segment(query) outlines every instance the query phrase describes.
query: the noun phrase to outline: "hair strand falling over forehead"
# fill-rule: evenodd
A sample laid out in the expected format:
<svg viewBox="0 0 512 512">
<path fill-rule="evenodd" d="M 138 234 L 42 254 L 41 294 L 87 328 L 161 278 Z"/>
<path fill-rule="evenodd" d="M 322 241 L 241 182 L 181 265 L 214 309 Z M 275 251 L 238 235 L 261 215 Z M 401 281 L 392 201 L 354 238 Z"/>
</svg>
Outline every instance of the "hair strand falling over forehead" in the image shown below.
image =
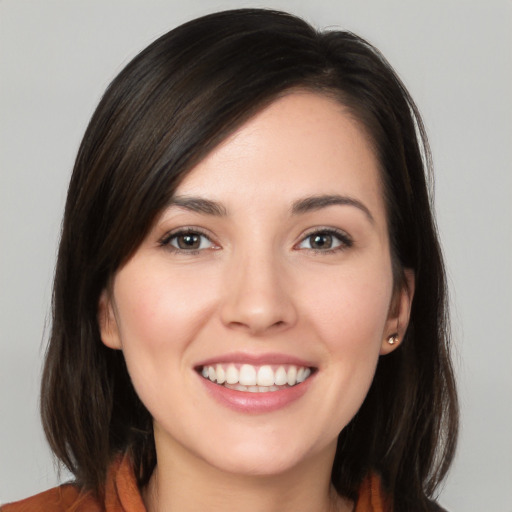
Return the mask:
<svg viewBox="0 0 512 512">
<path fill-rule="evenodd" d="M 423 123 L 408 92 L 383 56 L 367 42 L 352 33 L 337 30 L 317 31 L 301 19 L 285 13 L 259 9 L 242 9 L 209 15 L 187 23 L 162 36 L 132 60 L 108 88 L 92 118 L 80 146 L 68 192 L 54 285 L 52 329 L 43 376 L 41 405 L 44 428 L 54 453 L 75 475 L 79 484 L 101 496 L 109 464 L 121 453 L 130 452 L 140 485 L 147 483 L 156 463 L 151 416 L 135 394 L 121 353 L 106 348 L 101 342 L 97 320 L 99 295 L 108 288 L 115 272 L 135 251 L 187 172 L 241 124 L 281 95 L 297 89 L 314 91 L 338 100 L 364 128 L 378 158 L 386 200 L 395 285 L 404 285 L 404 269 L 413 269 L 416 286 L 409 327 L 399 348 L 380 360 L 372 387 L 358 413 L 340 435 L 331 480 L 340 494 L 355 499 L 361 479 L 369 472 L 378 472 L 394 500 L 395 510 L 428 510 L 428 499 L 433 497 L 453 458 L 458 424 L 458 406 L 450 358 L 445 274 L 428 189 L 431 161 Z"/>
</svg>

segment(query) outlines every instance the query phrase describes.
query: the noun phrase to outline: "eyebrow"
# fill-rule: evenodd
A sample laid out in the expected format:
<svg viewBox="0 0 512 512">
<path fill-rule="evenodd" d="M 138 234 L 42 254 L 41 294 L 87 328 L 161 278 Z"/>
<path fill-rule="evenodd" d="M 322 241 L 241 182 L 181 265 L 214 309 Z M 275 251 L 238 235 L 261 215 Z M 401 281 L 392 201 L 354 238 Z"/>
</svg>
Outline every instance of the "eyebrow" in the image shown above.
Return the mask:
<svg viewBox="0 0 512 512">
<path fill-rule="evenodd" d="M 168 202 L 168 207 L 176 206 L 190 211 L 215 216 L 227 216 L 227 210 L 223 205 L 215 201 L 210 200 L 198 197 L 188 196 L 175 196 Z"/>
<path fill-rule="evenodd" d="M 369 209 L 360 201 L 351 197 L 331 194 L 332 195 L 320 195 L 310 196 L 297 200 L 292 203 L 291 210 L 292 215 L 297 215 L 326 208 L 335 205 L 356 207 L 364 213 L 373 224 L 375 221 Z M 194 212 L 213 216 L 224 217 L 228 215 L 228 212 L 224 205 L 218 202 L 200 197 L 188 196 L 175 196 L 168 202 L 168 207 L 174 206 Z"/>
<path fill-rule="evenodd" d="M 356 199 L 347 196 L 335 195 L 319 195 L 311 196 L 295 201 L 292 205 L 291 211 L 293 215 L 301 214 L 322 209 L 330 206 L 337 205 L 344 206 L 346 205 L 355 207 L 362 210 L 371 222 L 372 223 L 376 222 L 370 211 L 362 202 Z"/>
</svg>

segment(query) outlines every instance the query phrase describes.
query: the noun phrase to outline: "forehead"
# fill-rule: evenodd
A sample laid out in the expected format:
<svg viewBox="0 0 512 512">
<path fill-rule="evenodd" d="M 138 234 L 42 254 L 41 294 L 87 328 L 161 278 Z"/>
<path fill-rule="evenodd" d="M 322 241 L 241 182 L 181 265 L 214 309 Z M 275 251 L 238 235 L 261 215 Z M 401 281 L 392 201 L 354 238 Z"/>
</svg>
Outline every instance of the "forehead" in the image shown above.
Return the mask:
<svg viewBox="0 0 512 512">
<path fill-rule="evenodd" d="M 293 92 L 276 100 L 245 123 L 211 152 L 187 174 L 176 191 L 177 195 L 206 196 L 210 199 L 223 202 L 249 204 L 251 198 L 266 197 L 269 201 L 292 202 L 298 197 L 323 194 L 340 194 L 353 196 L 370 203 L 373 209 L 378 209 L 377 216 L 384 211 L 379 166 L 369 139 L 361 125 L 343 105 L 328 96 L 310 92 Z"/>
</svg>

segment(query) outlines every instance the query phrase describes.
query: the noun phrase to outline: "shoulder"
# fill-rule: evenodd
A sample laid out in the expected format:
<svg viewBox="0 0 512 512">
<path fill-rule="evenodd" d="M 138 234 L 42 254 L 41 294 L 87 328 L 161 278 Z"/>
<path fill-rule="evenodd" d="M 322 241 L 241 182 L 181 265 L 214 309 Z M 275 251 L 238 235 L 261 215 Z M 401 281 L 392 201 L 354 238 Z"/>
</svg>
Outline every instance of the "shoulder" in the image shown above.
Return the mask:
<svg viewBox="0 0 512 512">
<path fill-rule="evenodd" d="M 0 512 L 93 512 L 100 512 L 101 508 L 97 501 L 88 493 L 81 493 L 79 489 L 71 484 L 64 484 L 20 501 L 0 506 Z"/>
<path fill-rule="evenodd" d="M 356 502 L 355 512 L 391 512 L 396 509 L 390 496 L 383 487 L 381 477 L 376 473 L 370 473 L 363 481 L 359 489 L 358 498 Z M 426 505 L 429 512 L 449 512 L 434 501 L 428 501 Z M 425 505 L 420 509 L 426 510 Z"/>
<path fill-rule="evenodd" d="M 100 503 L 91 492 L 83 491 L 78 486 L 71 484 L 64 484 L 21 501 L 0 506 L 0 512 L 118 512 L 128 510 L 132 512 L 147 512 L 140 493 L 130 459 L 128 454 L 117 458 L 110 466 L 107 477 L 104 495 Z"/>
</svg>

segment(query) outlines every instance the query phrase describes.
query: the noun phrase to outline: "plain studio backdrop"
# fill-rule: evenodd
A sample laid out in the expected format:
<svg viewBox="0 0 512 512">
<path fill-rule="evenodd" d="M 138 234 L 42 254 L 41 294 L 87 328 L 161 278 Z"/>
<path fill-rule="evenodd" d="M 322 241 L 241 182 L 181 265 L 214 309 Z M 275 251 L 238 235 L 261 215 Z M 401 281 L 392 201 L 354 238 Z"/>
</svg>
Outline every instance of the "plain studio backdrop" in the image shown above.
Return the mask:
<svg viewBox="0 0 512 512">
<path fill-rule="evenodd" d="M 512 512 L 512 171 L 512 56 L 512 2 L 508 0 L 426 1 L 271 0 L 267 2 L 182 0 L 0 0 L 0 503 L 28 496 L 59 483 L 38 417 L 40 369 L 46 341 L 52 278 L 65 194 L 76 151 L 88 121 L 106 86 L 128 61 L 155 38 L 187 20 L 213 11 L 249 6 L 278 8 L 298 14 L 319 27 L 341 27 L 365 37 L 382 51 L 401 76 L 423 114 L 434 154 L 437 216 L 449 276 L 457 369 L 462 410 L 462 429 L 458 455 L 439 501 L 451 511 Z"/>
</svg>

